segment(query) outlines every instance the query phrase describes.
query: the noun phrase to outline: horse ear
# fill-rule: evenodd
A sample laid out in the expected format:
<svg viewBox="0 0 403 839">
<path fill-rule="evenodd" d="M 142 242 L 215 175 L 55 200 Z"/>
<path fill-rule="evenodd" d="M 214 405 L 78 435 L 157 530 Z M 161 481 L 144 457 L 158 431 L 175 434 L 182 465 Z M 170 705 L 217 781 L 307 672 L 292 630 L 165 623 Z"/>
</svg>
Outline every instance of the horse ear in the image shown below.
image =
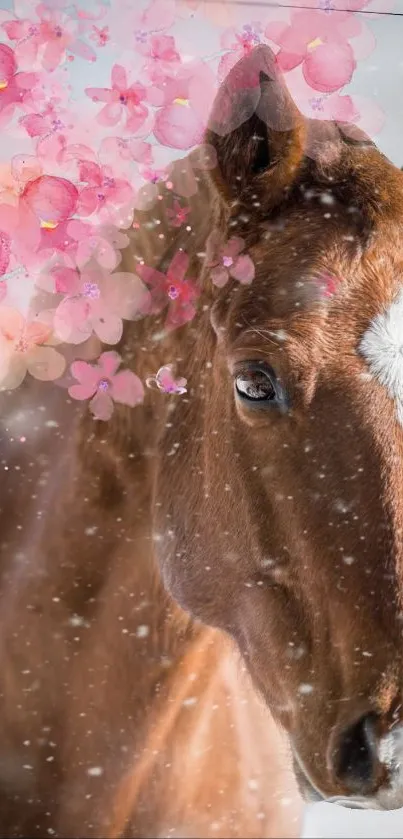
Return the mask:
<svg viewBox="0 0 403 839">
<path fill-rule="evenodd" d="M 284 193 L 291 184 L 304 157 L 307 131 L 307 121 L 298 110 L 289 93 L 276 63 L 275 56 L 268 46 L 260 45 L 234 66 L 220 88 L 214 102 L 204 141 L 213 146 L 217 156 L 217 168 L 211 173 L 215 186 L 226 202 L 244 198 L 258 191 L 260 201 L 273 206 L 282 198 Z"/>
</svg>

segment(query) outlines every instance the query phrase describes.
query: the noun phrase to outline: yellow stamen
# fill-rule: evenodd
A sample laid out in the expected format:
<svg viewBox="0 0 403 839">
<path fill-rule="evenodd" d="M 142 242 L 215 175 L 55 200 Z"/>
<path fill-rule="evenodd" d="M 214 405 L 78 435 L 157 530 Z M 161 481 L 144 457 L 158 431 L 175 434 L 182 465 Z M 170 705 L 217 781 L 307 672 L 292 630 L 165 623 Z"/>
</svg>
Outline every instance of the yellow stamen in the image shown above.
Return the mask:
<svg viewBox="0 0 403 839">
<path fill-rule="evenodd" d="M 45 221 L 41 221 L 40 225 L 42 229 L 54 230 L 58 225 L 58 223 L 57 222 Z"/>
<path fill-rule="evenodd" d="M 180 98 L 176 98 L 174 101 L 174 103 L 186 106 L 189 104 L 189 100 L 188 99 Z"/>
<path fill-rule="evenodd" d="M 318 37 L 312 41 L 308 44 L 308 50 L 312 50 L 319 46 L 323 44 L 323 42 L 320 37 Z"/>
<path fill-rule="evenodd" d="M 4 81 L 0 81 L 0 91 L 6 89 L 8 86 L 8 81 L 6 80 L 2 80 Z"/>
</svg>

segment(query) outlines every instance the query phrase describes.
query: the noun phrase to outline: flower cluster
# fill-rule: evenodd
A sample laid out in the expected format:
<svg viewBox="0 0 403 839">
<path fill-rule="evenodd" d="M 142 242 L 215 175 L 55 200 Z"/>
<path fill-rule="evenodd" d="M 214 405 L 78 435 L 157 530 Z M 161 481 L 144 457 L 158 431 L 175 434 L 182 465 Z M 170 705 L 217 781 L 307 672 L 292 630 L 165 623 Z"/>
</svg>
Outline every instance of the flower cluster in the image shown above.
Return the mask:
<svg viewBox="0 0 403 839">
<path fill-rule="evenodd" d="M 228 4 L 209 4 L 199 0 L 88 0 L 81 5 L 62 0 L 14 0 L 12 7 L 0 12 L 0 124 L 3 129 L 3 157 L 0 163 L 0 389 L 18 387 L 27 375 L 50 381 L 68 382 L 70 397 L 89 400 L 93 416 L 106 421 L 116 402 L 134 406 L 144 398 L 143 385 L 132 370 L 118 370 L 122 358 L 111 348 L 96 358 L 89 352 L 95 341 L 113 348 L 122 338 L 124 323 L 152 313 L 164 313 L 166 330 L 176 329 L 194 318 L 201 291 L 187 252 L 179 248 L 164 271 L 140 263 L 133 274 L 119 269 L 122 251 L 129 243 L 134 210 L 152 207 L 159 197 L 159 182 L 164 181 L 172 199 L 166 215 L 169 228 L 191 230 L 189 199 L 197 193 L 199 172 L 216 166 L 215 150 L 202 143 L 216 88 L 234 64 L 259 43 L 268 43 L 277 54 L 277 63 L 290 77 L 290 88 L 301 109 L 310 116 L 355 123 L 374 134 L 381 126 L 381 116 L 371 104 L 342 93 L 358 63 L 374 49 L 374 36 L 358 14 L 369 0 L 315 0 L 314 9 L 268 9 L 266 19 L 258 22 L 231 18 Z M 224 244 L 213 234 L 207 244 L 206 262 L 212 284 L 220 288 L 231 279 L 247 285 L 253 281 L 255 268 L 242 239 L 234 237 Z M 170 365 L 165 365 L 146 381 L 163 393 L 185 393 L 186 379 L 175 379 Z M 193 44 L 191 33 L 203 17 L 211 25 L 212 55 L 198 55 L 198 36 Z M 331 281 L 324 284 L 323 295 L 332 294 Z M 176 157 L 183 157 L 181 167 L 171 166 Z"/>
</svg>

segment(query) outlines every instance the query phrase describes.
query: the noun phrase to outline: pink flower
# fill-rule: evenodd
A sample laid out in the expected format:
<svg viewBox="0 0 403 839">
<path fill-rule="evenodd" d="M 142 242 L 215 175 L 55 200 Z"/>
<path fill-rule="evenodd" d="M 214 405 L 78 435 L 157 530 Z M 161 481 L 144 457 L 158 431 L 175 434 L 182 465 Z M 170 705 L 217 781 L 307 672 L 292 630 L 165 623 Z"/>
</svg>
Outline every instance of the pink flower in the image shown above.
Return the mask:
<svg viewBox="0 0 403 839">
<path fill-rule="evenodd" d="M 150 308 L 151 302 L 150 294 L 138 277 L 127 272 L 108 273 L 99 268 L 84 271 L 80 274 L 74 269 L 58 267 L 50 271 L 55 283 L 55 291 L 67 294 L 54 312 L 54 330 L 58 339 L 73 344 L 80 344 L 86 341 L 94 332 L 101 341 L 108 344 L 116 344 L 122 336 L 123 330 L 122 318 L 132 320 L 143 315 Z"/>
<path fill-rule="evenodd" d="M 93 414 L 95 419 L 106 421 L 113 415 L 113 402 L 119 403 L 134 407 L 142 402 L 144 398 L 144 390 L 141 380 L 131 370 L 122 370 L 117 373 L 121 360 L 121 356 L 112 350 L 101 354 L 97 364 L 90 364 L 84 361 L 75 361 L 71 366 L 71 371 L 78 384 L 69 387 L 68 392 L 71 397 L 78 400 L 84 400 L 92 397 L 89 404 L 90 410 Z"/>
<path fill-rule="evenodd" d="M 178 228 L 182 226 L 185 223 L 190 212 L 190 207 L 182 207 L 176 198 L 173 203 L 173 209 L 168 208 L 166 212 L 167 212 L 167 216 L 170 222 L 170 226 Z"/>
<path fill-rule="evenodd" d="M 4 281 L 0 281 L 0 302 L 1 302 L 6 298 L 7 294 L 7 283 Z"/>
<path fill-rule="evenodd" d="M 44 381 L 57 379 L 61 376 L 65 368 L 65 359 L 49 343 L 51 339 L 52 331 L 48 324 L 37 320 L 27 321 L 18 310 L 3 306 L 0 310 L 0 389 L 13 389 L 19 386 L 25 378 L 27 371 L 34 377 Z"/>
<path fill-rule="evenodd" d="M 117 125 L 124 117 L 126 121 L 125 126 L 127 130 L 134 134 L 138 133 L 142 128 L 147 134 L 150 128 L 146 130 L 144 126 L 149 115 L 149 109 L 144 103 L 147 99 L 147 90 L 139 81 L 129 86 L 126 71 L 121 65 L 116 64 L 112 66 L 111 78 L 112 88 L 86 88 L 85 93 L 95 102 L 102 102 L 106 103 L 97 116 L 97 122 L 107 127 Z"/>
<path fill-rule="evenodd" d="M 144 40 L 138 40 L 135 49 L 146 57 L 146 62 L 144 67 L 144 71 L 150 81 L 156 84 L 164 83 L 166 79 L 173 75 L 181 63 L 181 59 L 176 47 L 174 37 L 167 35 L 157 35 L 153 34 Z"/>
<path fill-rule="evenodd" d="M 99 47 L 102 47 L 106 45 L 110 39 L 109 31 L 109 27 L 107 26 L 100 28 L 93 24 L 92 29 L 92 34 L 90 35 L 90 39 L 96 42 Z"/>
<path fill-rule="evenodd" d="M 241 253 L 245 247 L 245 243 L 243 239 L 237 237 L 233 237 L 224 245 L 220 245 L 218 234 L 212 233 L 207 242 L 207 265 L 212 268 L 210 275 L 213 283 L 220 288 L 226 284 L 231 277 L 243 284 L 250 284 L 254 278 L 255 274 L 255 268 L 252 259 L 247 255 Z"/>
<path fill-rule="evenodd" d="M 14 51 L 8 46 L 4 44 L 0 44 L 0 127 L 6 125 L 12 117 L 16 106 L 23 106 L 32 104 L 32 89 L 37 81 L 37 75 L 33 73 L 29 73 L 17 72 L 17 63 Z"/>
<path fill-rule="evenodd" d="M 164 87 L 160 91 L 162 95 L 162 103 L 155 116 L 154 135 L 159 143 L 168 147 L 183 150 L 189 149 L 202 142 L 216 88 L 214 75 L 209 67 L 203 61 L 196 61 L 189 65 L 183 66 L 174 78 L 166 80 Z"/>
<path fill-rule="evenodd" d="M 267 24 L 265 36 L 280 47 L 276 57 L 277 64 L 282 71 L 288 71 L 300 65 L 306 82 L 315 90 L 331 93 L 338 90 L 350 81 L 356 67 L 356 58 L 350 40 L 364 33 L 364 40 L 370 40 L 363 54 L 369 54 L 374 45 L 374 40 L 369 30 L 364 29 L 364 25 L 353 13 L 340 11 L 322 11 L 292 10 L 289 25 L 275 22 Z"/>
<path fill-rule="evenodd" d="M 81 182 L 87 183 L 87 186 L 81 189 L 78 204 L 78 214 L 87 216 L 100 210 L 107 209 L 110 204 L 114 207 L 119 207 L 128 203 L 133 196 L 133 191 L 128 181 L 115 178 L 110 167 L 105 166 L 101 166 L 95 163 L 86 161 L 79 161 L 79 177 Z"/>
<path fill-rule="evenodd" d="M 35 113 L 31 113 L 19 120 L 20 125 L 25 129 L 30 137 L 37 138 L 36 148 L 36 152 L 39 158 L 59 160 L 64 153 L 66 141 L 66 123 L 62 120 L 55 107 L 52 101 L 49 101 L 42 112 Z"/>
<path fill-rule="evenodd" d="M 167 320 L 165 325 L 167 329 L 174 329 L 193 319 L 196 311 L 195 304 L 200 293 L 194 280 L 185 277 L 189 264 L 189 256 L 183 251 L 179 250 L 172 259 L 166 274 L 145 265 L 138 265 L 136 270 L 138 274 L 150 289 L 152 300 L 152 312 L 157 313 L 169 305 Z"/>
<path fill-rule="evenodd" d="M 240 30 L 233 27 L 226 29 L 222 34 L 220 40 L 222 49 L 232 51 L 224 55 L 220 60 L 218 70 L 218 79 L 221 83 L 232 68 L 240 59 L 249 54 L 260 41 L 262 33 L 261 28 L 261 24 L 258 22 L 251 24 L 246 24 Z"/>
<path fill-rule="evenodd" d="M 78 194 L 76 187 L 69 181 L 63 178 L 44 175 L 32 180 L 28 180 L 18 200 L 17 206 L 0 205 L 0 229 L 12 237 L 14 255 L 25 265 L 33 266 L 55 251 L 66 253 L 75 254 L 80 239 L 88 237 L 90 230 L 89 226 L 80 221 L 71 218 L 76 209 Z"/>
<path fill-rule="evenodd" d="M 126 139 L 119 137 L 107 137 L 102 139 L 100 147 L 100 156 L 111 156 L 115 161 L 118 156 L 121 160 L 128 161 L 132 161 L 147 166 L 151 166 L 152 162 L 152 149 L 150 144 L 142 140 L 132 139 Z"/>
<path fill-rule="evenodd" d="M 165 365 L 159 369 L 155 376 L 151 376 L 146 379 L 146 385 L 151 388 L 155 387 L 167 394 L 184 394 L 187 390 L 186 386 L 187 382 L 187 378 L 181 378 L 175 379 L 175 378 L 172 372 L 172 365 Z"/>
<path fill-rule="evenodd" d="M 2 25 L 9 39 L 16 42 L 16 54 L 19 61 L 23 61 L 32 67 L 40 58 L 43 69 L 50 72 L 55 70 L 62 61 L 66 51 L 91 61 L 96 60 L 96 54 L 86 43 L 77 37 L 77 23 L 59 10 L 41 3 L 35 7 L 36 19 L 16 19 L 3 23 Z"/>
</svg>

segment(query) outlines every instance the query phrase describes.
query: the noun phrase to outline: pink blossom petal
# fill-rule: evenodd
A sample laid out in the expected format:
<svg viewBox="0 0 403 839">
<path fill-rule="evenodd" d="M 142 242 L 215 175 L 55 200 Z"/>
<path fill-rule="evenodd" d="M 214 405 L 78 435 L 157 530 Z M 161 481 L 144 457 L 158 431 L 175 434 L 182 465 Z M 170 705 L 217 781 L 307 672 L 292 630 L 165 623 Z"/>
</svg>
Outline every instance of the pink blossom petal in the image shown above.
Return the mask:
<svg viewBox="0 0 403 839">
<path fill-rule="evenodd" d="M 121 65 L 115 64 L 112 68 L 111 75 L 112 87 L 118 89 L 116 90 L 122 91 L 126 89 L 128 84 L 127 79 L 127 74 L 125 69 Z"/>
<path fill-rule="evenodd" d="M 250 284 L 253 280 L 255 276 L 255 267 L 251 258 L 247 255 L 240 255 L 234 265 L 228 270 L 231 276 L 243 284 Z"/>
<path fill-rule="evenodd" d="M 122 319 L 117 315 L 115 313 L 109 312 L 105 309 L 98 315 L 93 315 L 91 320 L 95 333 L 103 343 L 113 345 L 117 344 L 121 339 L 123 332 L 123 326 Z"/>
<path fill-rule="evenodd" d="M 76 55 L 85 60 L 91 61 L 95 61 L 97 56 L 93 49 L 90 46 L 80 39 L 77 39 L 70 43 L 69 47 L 69 51 Z"/>
<path fill-rule="evenodd" d="M 33 181 L 28 182 L 22 195 L 21 199 L 32 211 L 39 220 L 54 223 L 58 223 L 70 217 L 75 211 L 78 198 L 78 191 L 72 183 L 64 178 L 52 176 L 44 175 Z"/>
<path fill-rule="evenodd" d="M 129 370 L 124 370 L 119 372 L 113 377 L 111 389 L 112 398 L 117 402 L 128 405 L 132 407 L 142 402 L 144 398 L 144 387 L 139 377 Z"/>
<path fill-rule="evenodd" d="M 303 74 L 306 81 L 313 89 L 326 93 L 330 93 L 340 89 L 352 79 L 356 64 L 351 46 L 347 43 L 327 43 L 317 47 L 308 54 L 303 64 Z"/>
<path fill-rule="evenodd" d="M 5 274 L 8 268 L 10 260 L 11 246 L 11 241 L 10 237 L 4 232 L 0 230 L 0 276 Z"/>
<path fill-rule="evenodd" d="M 146 286 L 137 275 L 126 272 L 115 272 L 99 281 L 103 300 L 109 310 L 114 312 L 121 318 L 132 320 L 149 312 L 151 308 L 151 296 L 149 291 Z"/>
<path fill-rule="evenodd" d="M 103 352 L 99 359 L 99 367 L 103 376 L 106 378 L 110 379 L 114 377 L 118 369 L 122 359 L 120 355 L 115 351 L 107 351 Z"/>
<path fill-rule="evenodd" d="M 114 91 L 108 88 L 85 88 L 86 95 L 90 97 L 94 102 L 100 102 L 111 103 L 117 100 Z"/>
<path fill-rule="evenodd" d="M 27 367 L 28 371 L 33 377 L 42 381 L 51 381 L 59 378 L 63 373 L 66 366 L 66 362 L 63 356 L 52 347 L 37 346 L 28 354 L 27 361 Z"/>
<path fill-rule="evenodd" d="M 0 333 L 8 339 L 6 340 L 15 340 L 25 328 L 25 320 L 22 314 L 15 308 L 2 306 L 4 307 L 0 307 Z"/>
<path fill-rule="evenodd" d="M 96 118 L 98 123 L 103 126 L 108 127 L 116 125 L 119 121 L 122 115 L 122 106 L 120 102 L 113 102 L 106 105 L 99 113 Z"/>
<path fill-rule="evenodd" d="M 157 114 L 155 118 L 154 135 L 159 143 L 165 146 L 182 150 L 187 150 L 200 143 L 203 139 L 205 127 L 198 114 L 191 107 L 180 104 L 172 104 L 161 109 Z"/>
<path fill-rule="evenodd" d="M 15 54 L 12 48 L 4 44 L 0 44 L 0 81 L 5 82 L 10 80 L 16 72 L 17 68 L 17 62 L 16 64 Z"/>
<path fill-rule="evenodd" d="M 102 377 L 102 372 L 97 365 L 96 367 L 87 362 L 79 360 L 72 363 L 70 370 L 75 379 L 79 382 L 79 385 L 73 385 L 68 391 L 73 398 L 81 400 L 86 399 L 94 394 Z"/>
<path fill-rule="evenodd" d="M 214 285 L 221 288 L 227 283 L 229 278 L 229 274 L 227 269 L 223 267 L 217 267 L 210 272 L 211 279 Z"/>
<path fill-rule="evenodd" d="M 91 336 L 93 329 L 91 314 L 91 307 L 87 299 L 82 297 L 68 297 L 58 305 L 55 312 L 54 319 L 54 327 L 55 335 L 62 341 L 76 345 L 83 343 Z"/>
<path fill-rule="evenodd" d="M 188 254 L 184 251 L 178 250 L 171 261 L 171 262 L 167 271 L 167 277 L 170 281 L 177 282 L 181 282 L 184 278 L 189 266 L 189 258 Z"/>
<path fill-rule="evenodd" d="M 102 391 L 98 391 L 89 404 L 89 408 L 95 419 L 105 421 L 109 420 L 113 413 L 113 403 L 112 399 L 107 392 Z"/>
</svg>

